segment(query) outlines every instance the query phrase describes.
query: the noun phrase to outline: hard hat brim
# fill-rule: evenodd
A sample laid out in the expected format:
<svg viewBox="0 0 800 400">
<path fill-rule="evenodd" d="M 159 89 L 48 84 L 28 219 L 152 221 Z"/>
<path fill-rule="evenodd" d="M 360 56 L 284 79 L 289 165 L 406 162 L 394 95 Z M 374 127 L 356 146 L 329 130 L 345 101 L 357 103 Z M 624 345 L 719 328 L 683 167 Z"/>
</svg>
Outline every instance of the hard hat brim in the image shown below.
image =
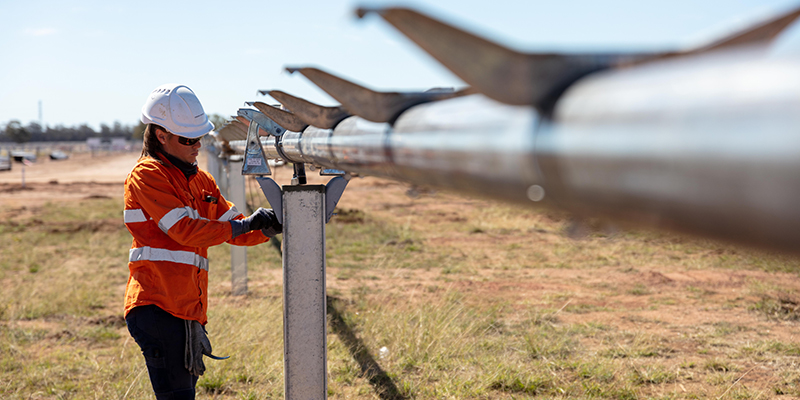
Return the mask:
<svg viewBox="0 0 800 400">
<path fill-rule="evenodd" d="M 197 129 L 190 130 L 178 132 L 175 132 L 164 126 L 164 124 L 159 123 L 152 120 L 143 114 L 142 114 L 140 119 L 142 123 L 147 124 L 153 124 L 157 125 L 161 127 L 165 130 L 173 134 L 191 139 L 200 137 L 205 135 L 214 130 L 215 128 L 213 124 L 210 120 L 206 122 L 203 126 Z"/>
</svg>

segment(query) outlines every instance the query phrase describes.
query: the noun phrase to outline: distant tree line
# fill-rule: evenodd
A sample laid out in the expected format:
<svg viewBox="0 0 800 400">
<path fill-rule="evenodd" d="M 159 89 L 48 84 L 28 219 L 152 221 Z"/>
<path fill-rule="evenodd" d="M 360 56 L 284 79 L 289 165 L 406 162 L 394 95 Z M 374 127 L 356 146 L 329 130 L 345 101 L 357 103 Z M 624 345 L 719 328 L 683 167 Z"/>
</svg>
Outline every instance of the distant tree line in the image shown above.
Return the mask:
<svg viewBox="0 0 800 400">
<path fill-rule="evenodd" d="M 82 124 L 76 127 L 68 127 L 61 125 L 42 127 L 38 122 L 30 122 L 26 127 L 16 120 L 11 120 L 3 128 L 0 123 L 0 143 L 5 142 L 25 143 L 30 142 L 65 141 L 84 141 L 88 138 L 115 138 L 122 137 L 132 140 L 142 140 L 145 124 L 139 122 L 135 125 L 124 125 L 115 121 L 112 126 L 101 124 L 98 132 L 86 124 Z M 209 118 L 217 130 L 221 129 L 226 123 L 226 118 L 218 114 L 210 114 Z"/>
<path fill-rule="evenodd" d="M 72 126 L 69 127 L 61 125 L 42 127 L 38 122 L 31 122 L 26 126 L 22 125 L 19 121 L 13 120 L 7 123 L 4 129 L 0 129 L 0 142 L 12 142 L 21 143 L 30 142 L 65 141 L 84 141 L 88 138 L 114 138 L 123 137 L 127 139 L 141 139 L 144 130 L 144 126 L 141 122 L 136 125 L 124 125 L 118 122 L 114 122 L 112 126 L 101 124 L 99 131 L 95 130 L 86 124 L 82 124 L 76 127 Z"/>
</svg>

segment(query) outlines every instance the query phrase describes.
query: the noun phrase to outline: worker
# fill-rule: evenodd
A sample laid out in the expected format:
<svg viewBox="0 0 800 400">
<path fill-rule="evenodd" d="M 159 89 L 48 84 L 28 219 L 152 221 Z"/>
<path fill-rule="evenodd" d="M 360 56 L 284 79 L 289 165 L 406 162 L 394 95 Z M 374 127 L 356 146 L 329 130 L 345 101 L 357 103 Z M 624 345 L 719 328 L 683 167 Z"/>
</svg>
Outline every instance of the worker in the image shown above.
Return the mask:
<svg viewBox="0 0 800 400">
<path fill-rule="evenodd" d="M 212 349 L 206 333 L 208 298 L 208 247 L 226 242 L 238 246 L 251 246 L 264 243 L 283 229 L 272 210 L 260 208 L 245 219 L 231 202 L 225 200 L 212 176 L 198 167 L 196 162 L 202 137 L 214 129 L 194 92 L 185 85 L 165 84 L 153 90 L 142 108 L 141 120 L 145 125 L 141 158 L 126 179 L 124 194 L 124 223 L 133 237 L 128 266 L 130 271 L 125 293 L 124 310 L 129 332 L 141 349 L 156 399 L 194 399 L 197 380 L 204 371 L 203 355 L 211 356 Z"/>
</svg>

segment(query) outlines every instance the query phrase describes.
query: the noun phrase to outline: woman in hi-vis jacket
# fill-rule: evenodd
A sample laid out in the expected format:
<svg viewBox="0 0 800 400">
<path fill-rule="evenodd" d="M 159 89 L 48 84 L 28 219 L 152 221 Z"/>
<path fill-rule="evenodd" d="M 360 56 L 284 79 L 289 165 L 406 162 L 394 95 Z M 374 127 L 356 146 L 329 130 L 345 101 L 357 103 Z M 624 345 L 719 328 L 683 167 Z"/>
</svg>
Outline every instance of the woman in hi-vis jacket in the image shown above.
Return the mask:
<svg viewBox="0 0 800 400">
<path fill-rule="evenodd" d="M 141 349 L 157 399 L 194 399 L 197 378 L 204 373 L 203 355 L 211 356 L 211 348 L 204 327 L 207 322 L 208 292 L 208 247 L 226 242 L 237 246 L 251 246 L 266 242 L 283 229 L 272 211 L 261 208 L 245 219 L 222 195 L 212 175 L 198 168 L 196 161 L 202 137 L 214 129 L 193 91 L 184 85 L 166 84 L 153 90 L 143 106 L 141 119 L 145 126 L 142 156 L 125 181 L 124 208 L 124 223 L 133 237 L 128 264 L 130 272 L 125 293 L 125 316 L 129 331 Z"/>
</svg>

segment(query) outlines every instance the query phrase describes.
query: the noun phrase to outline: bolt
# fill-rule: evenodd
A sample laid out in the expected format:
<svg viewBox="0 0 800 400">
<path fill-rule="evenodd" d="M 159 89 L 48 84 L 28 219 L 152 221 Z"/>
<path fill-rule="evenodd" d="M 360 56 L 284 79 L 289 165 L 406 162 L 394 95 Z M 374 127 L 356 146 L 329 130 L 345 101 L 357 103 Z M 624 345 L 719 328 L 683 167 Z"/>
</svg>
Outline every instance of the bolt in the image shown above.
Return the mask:
<svg viewBox="0 0 800 400">
<path fill-rule="evenodd" d="M 544 188 L 538 185 L 533 185 L 528 188 L 527 193 L 527 197 L 534 202 L 538 202 L 544 199 L 545 195 L 545 191 Z"/>
</svg>

